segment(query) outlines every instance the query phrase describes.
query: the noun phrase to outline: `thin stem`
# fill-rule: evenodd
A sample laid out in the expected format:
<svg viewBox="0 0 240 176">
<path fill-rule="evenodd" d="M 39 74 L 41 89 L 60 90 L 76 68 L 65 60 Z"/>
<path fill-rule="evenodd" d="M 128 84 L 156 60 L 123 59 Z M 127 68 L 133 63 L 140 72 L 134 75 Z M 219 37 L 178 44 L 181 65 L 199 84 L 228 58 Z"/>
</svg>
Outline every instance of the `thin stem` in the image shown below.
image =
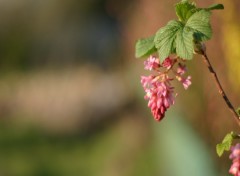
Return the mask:
<svg viewBox="0 0 240 176">
<path fill-rule="evenodd" d="M 204 61 L 206 64 L 210 72 L 214 79 L 220 95 L 222 96 L 225 102 L 229 109 L 232 113 L 234 118 L 239 126 L 240 126 L 240 120 L 238 115 L 236 111 L 235 110 L 235 109 L 226 95 L 224 91 L 218 78 L 216 73 L 213 68 L 205 51 L 204 53 L 203 51 L 202 55 L 204 59 Z"/>
<path fill-rule="evenodd" d="M 240 134 L 237 134 L 233 133 L 233 138 L 236 139 L 240 139 Z"/>
</svg>

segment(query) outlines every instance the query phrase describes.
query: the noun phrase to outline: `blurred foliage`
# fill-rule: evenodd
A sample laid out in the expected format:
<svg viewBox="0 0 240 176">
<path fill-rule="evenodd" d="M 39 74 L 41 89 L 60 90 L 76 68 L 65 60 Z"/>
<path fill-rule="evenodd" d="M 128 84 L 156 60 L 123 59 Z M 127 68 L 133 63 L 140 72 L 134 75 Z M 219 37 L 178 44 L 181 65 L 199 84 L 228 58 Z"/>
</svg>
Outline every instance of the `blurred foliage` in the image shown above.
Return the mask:
<svg viewBox="0 0 240 176">
<path fill-rule="evenodd" d="M 8 176 L 26 176 L 30 175 L 43 176 L 55 176 L 67 175 L 76 176 L 80 175 L 93 176 L 130 175 L 144 175 L 154 172 L 154 156 L 149 143 L 140 147 L 131 142 L 127 143 L 128 139 L 125 138 L 127 131 L 125 131 L 125 125 L 131 127 L 127 124 L 121 122 L 120 124 L 115 124 L 111 127 L 104 130 L 98 131 L 98 134 L 90 135 L 79 134 L 71 135 L 49 135 L 36 128 L 28 127 L 9 128 L 9 123 L 7 126 L 3 123 L 1 123 L 0 138 L 0 174 Z M 143 161 L 149 161 L 147 164 Z"/>
<path fill-rule="evenodd" d="M 117 21 L 106 12 L 106 0 L 88 1 L 78 1 L 74 0 L 68 1 L 34 1 L 30 2 L 22 0 L 15 4 L 9 3 L 6 1 L 0 1 L 1 16 L 2 15 L 0 23 L 1 26 L 0 35 L 1 42 L 0 47 L 0 66 L 1 70 L 17 69 L 24 70 L 28 70 L 37 67 L 45 66 L 50 64 L 56 66 L 66 64 L 77 64 L 89 62 L 108 67 L 116 61 L 112 62 L 110 58 L 116 55 L 119 51 L 119 35 Z"/>
<path fill-rule="evenodd" d="M 226 59 L 226 64 L 228 68 L 229 72 L 228 71 L 229 78 L 232 84 L 235 91 L 239 91 L 240 85 L 240 56 L 240 31 L 239 12 L 239 8 L 240 4 L 239 1 L 229 1 L 225 0 L 224 3 L 228 5 L 228 7 L 229 13 L 227 13 L 221 14 L 221 18 L 223 19 L 223 23 L 222 28 L 223 32 L 222 41 L 223 39 L 222 46 Z"/>
<path fill-rule="evenodd" d="M 181 113 L 177 110 L 167 113 L 170 117 L 167 122 L 163 124 L 160 129 L 157 125 L 155 129 L 158 135 L 156 138 L 156 145 L 159 149 L 159 160 L 162 164 L 161 168 L 163 171 L 164 175 L 191 176 L 189 175 L 200 176 L 204 175 L 213 176 L 219 175 L 219 174 L 214 165 L 213 159 L 210 156 L 209 150 L 200 137 L 195 132 L 187 122 L 181 117 Z"/>
</svg>

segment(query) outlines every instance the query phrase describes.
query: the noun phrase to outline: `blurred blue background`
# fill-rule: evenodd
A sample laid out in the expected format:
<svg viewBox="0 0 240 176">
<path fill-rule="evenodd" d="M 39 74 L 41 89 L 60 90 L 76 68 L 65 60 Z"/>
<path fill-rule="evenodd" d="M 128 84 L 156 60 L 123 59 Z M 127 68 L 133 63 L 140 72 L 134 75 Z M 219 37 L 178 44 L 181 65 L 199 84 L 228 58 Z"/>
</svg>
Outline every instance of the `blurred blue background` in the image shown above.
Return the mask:
<svg viewBox="0 0 240 176">
<path fill-rule="evenodd" d="M 144 93 L 140 83 L 140 75 L 149 74 L 143 70 L 143 60 L 134 58 L 134 51 L 135 43 L 138 38 L 150 36 L 171 19 L 176 18 L 173 5 L 179 1 L 147 0 L 118 1 L 110 0 L 0 0 L 0 176 L 144 176 L 148 175 L 155 176 L 226 176 L 231 163 L 226 153 L 222 158 L 218 158 L 215 151 L 215 145 L 220 142 L 226 133 L 238 129 L 217 90 L 200 56 L 195 56 L 194 60 L 188 62 L 188 72 L 192 77 L 193 85 L 186 91 L 176 84 L 177 96 L 175 105 L 166 113 L 166 117 L 159 123 L 155 122 L 147 106 L 147 102 L 143 99 Z M 212 40 L 206 44 L 209 56 L 233 104 L 237 106 L 240 75 L 239 71 L 240 45 L 240 32 L 239 11 L 240 3 L 236 1 L 220 0 L 225 6 L 225 10 L 213 12 L 212 21 L 214 35 Z M 216 2 L 212 0 L 199 1 L 195 2 L 201 6 L 207 6 Z"/>
</svg>

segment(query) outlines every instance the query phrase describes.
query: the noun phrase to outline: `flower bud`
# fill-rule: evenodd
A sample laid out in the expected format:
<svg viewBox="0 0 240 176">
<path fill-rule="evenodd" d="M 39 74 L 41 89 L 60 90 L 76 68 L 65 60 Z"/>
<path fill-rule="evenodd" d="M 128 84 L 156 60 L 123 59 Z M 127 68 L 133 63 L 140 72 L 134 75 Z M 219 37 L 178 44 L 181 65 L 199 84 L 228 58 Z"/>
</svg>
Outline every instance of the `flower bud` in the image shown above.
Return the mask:
<svg viewBox="0 0 240 176">
<path fill-rule="evenodd" d="M 198 42 L 194 42 L 194 52 L 195 54 L 199 54 L 202 55 L 206 53 L 206 47 L 204 43 Z"/>
</svg>

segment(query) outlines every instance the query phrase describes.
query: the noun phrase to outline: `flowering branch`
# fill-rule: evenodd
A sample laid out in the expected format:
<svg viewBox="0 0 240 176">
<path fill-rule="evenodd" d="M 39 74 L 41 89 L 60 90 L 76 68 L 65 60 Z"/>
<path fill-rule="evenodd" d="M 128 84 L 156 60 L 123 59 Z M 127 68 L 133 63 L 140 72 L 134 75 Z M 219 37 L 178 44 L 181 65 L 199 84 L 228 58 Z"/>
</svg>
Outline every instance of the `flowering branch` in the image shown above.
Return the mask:
<svg viewBox="0 0 240 176">
<path fill-rule="evenodd" d="M 217 87 L 219 91 L 219 93 L 223 98 L 229 109 L 232 113 L 238 125 L 240 126 L 240 120 L 238 115 L 230 101 L 226 95 L 225 91 L 224 91 L 220 82 L 216 73 L 213 68 L 205 51 L 204 50 L 202 56 L 204 60 L 204 61 L 206 64 L 209 70 L 215 81 Z"/>
<path fill-rule="evenodd" d="M 174 92 L 174 88 L 171 83 L 174 80 L 180 81 L 186 90 L 191 84 L 191 76 L 184 76 L 186 69 L 186 65 L 182 63 L 193 58 L 194 54 L 201 54 L 210 72 L 214 79 L 219 92 L 232 114 L 238 125 L 240 126 L 240 110 L 237 112 L 226 95 L 215 71 L 214 70 L 206 53 L 206 48 L 203 42 L 211 39 L 212 35 L 210 20 L 211 11 L 214 10 L 224 9 L 223 4 L 215 4 L 205 8 L 198 8 L 194 2 L 191 3 L 187 0 L 182 0 L 174 6 L 178 20 L 172 20 L 167 23 L 167 25 L 161 28 L 151 37 L 139 39 L 136 43 L 136 50 L 135 54 L 136 58 L 149 57 L 144 63 L 145 69 L 151 71 L 150 76 L 141 76 L 141 82 L 145 92 L 145 99 L 148 100 L 148 105 L 155 119 L 159 121 L 163 119 L 167 110 L 174 104 L 177 93 Z M 235 176 L 240 176 L 240 143 L 235 146 L 231 146 L 234 139 L 240 139 L 240 134 L 236 134 L 232 132 L 227 134 L 221 143 L 216 146 L 217 153 L 220 157 L 225 151 L 232 151 L 230 159 L 234 160 L 229 172 Z M 159 57 L 152 55 L 157 52 L 158 52 Z M 170 76 L 169 71 L 171 71 L 174 77 Z M 175 58 L 171 58 L 172 55 L 176 56 Z"/>
</svg>

